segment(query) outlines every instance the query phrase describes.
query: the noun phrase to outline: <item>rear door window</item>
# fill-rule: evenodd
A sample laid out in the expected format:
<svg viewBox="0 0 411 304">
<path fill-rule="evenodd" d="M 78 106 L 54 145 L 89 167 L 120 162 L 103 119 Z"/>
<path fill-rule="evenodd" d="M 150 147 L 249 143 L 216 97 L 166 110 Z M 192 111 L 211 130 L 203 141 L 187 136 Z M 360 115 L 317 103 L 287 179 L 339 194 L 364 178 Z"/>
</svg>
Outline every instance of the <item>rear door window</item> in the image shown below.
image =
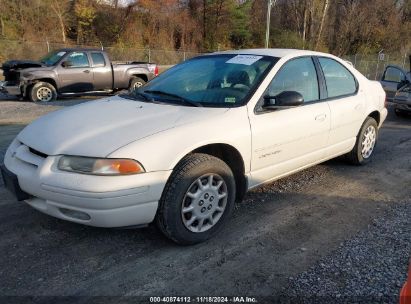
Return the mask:
<svg viewBox="0 0 411 304">
<path fill-rule="evenodd" d="M 328 98 L 334 98 L 354 94 L 357 90 L 357 83 L 354 77 L 348 69 L 334 59 L 322 57 L 318 57 L 319 61 L 325 77 L 328 96 Z"/>
<path fill-rule="evenodd" d="M 103 54 L 98 52 L 92 52 L 91 55 L 92 60 L 94 68 L 95 67 L 104 67 L 106 64 L 105 59 Z"/>
</svg>

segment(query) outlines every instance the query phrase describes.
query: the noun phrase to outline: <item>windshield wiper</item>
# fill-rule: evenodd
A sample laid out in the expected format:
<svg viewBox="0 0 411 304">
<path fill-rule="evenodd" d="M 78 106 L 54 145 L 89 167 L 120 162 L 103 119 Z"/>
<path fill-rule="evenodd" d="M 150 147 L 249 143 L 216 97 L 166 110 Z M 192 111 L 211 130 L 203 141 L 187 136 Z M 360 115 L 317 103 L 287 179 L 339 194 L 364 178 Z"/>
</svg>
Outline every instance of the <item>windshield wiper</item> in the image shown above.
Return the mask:
<svg viewBox="0 0 411 304">
<path fill-rule="evenodd" d="M 196 107 L 202 107 L 201 103 L 196 102 L 183 97 L 175 94 L 159 90 L 147 90 L 143 91 L 146 93 L 150 93 L 155 94 L 167 96 L 174 98 L 178 100 Z"/>
<path fill-rule="evenodd" d="M 134 92 L 127 94 L 121 94 L 118 96 L 128 99 L 136 100 L 136 97 L 139 96 L 143 98 L 144 100 L 149 101 L 154 101 L 154 99 L 150 99 L 147 95 L 140 92 L 134 91 Z"/>
<path fill-rule="evenodd" d="M 153 101 L 153 99 L 151 99 L 146 95 L 140 92 L 135 91 L 130 95 L 135 96 L 137 96 L 135 97 L 139 96 L 143 98 L 144 100 L 149 101 Z"/>
</svg>

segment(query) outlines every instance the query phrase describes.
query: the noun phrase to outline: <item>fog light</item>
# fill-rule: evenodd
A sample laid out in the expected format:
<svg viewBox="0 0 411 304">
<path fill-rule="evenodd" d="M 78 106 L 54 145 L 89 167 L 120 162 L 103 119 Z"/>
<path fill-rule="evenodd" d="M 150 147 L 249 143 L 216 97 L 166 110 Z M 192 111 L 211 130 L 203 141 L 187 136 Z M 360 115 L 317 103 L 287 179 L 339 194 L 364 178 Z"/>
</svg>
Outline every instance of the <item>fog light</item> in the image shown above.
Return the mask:
<svg viewBox="0 0 411 304">
<path fill-rule="evenodd" d="M 90 215 L 84 212 L 79 211 L 75 210 L 72 210 L 64 208 L 59 208 L 60 212 L 64 214 L 65 216 L 77 219 L 87 221 L 85 220 L 90 220 Z"/>
</svg>

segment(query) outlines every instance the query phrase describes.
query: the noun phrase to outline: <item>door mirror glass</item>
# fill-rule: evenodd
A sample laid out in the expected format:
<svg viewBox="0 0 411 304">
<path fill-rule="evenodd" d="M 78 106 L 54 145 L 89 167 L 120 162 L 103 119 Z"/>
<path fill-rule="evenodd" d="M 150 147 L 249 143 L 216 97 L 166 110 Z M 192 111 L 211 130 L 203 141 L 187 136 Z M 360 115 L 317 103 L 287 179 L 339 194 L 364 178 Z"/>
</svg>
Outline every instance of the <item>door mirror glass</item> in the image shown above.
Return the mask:
<svg viewBox="0 0 411 304">
<path fill-rule="evenodd" d="M 71 61 L 65 61 L 61 63 L 62 67 L 67 68 L 74 66 L 73 65 Z"/>
<path fill-rule="evenodd" d="M 263 108 L 266 109 L 274 109 L 292 107 L 299 106 L 303 104 L 304 100 L 303 96 L 299 93 L 295 91 L 285 91 L 275 96 L 272 96 L 268 95 L 264 96 L 264 103 Z"/>
</svg>

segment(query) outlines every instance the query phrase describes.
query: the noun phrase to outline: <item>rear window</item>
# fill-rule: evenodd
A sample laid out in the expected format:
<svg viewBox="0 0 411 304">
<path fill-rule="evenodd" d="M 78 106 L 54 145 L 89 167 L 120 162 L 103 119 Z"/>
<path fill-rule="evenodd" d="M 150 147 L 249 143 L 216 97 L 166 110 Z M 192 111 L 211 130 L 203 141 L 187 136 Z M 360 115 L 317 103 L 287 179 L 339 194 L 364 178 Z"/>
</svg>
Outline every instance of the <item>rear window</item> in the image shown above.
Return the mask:
<svg viewBox="0 0 411 304">
<path fill-rule="evenodd" d="M 91 55 L 94 67 L 102 67 L 106 65 L 104 57 L 105 56 L 101 53 L 96 52 L 92 52 Z"/>
</svg>

